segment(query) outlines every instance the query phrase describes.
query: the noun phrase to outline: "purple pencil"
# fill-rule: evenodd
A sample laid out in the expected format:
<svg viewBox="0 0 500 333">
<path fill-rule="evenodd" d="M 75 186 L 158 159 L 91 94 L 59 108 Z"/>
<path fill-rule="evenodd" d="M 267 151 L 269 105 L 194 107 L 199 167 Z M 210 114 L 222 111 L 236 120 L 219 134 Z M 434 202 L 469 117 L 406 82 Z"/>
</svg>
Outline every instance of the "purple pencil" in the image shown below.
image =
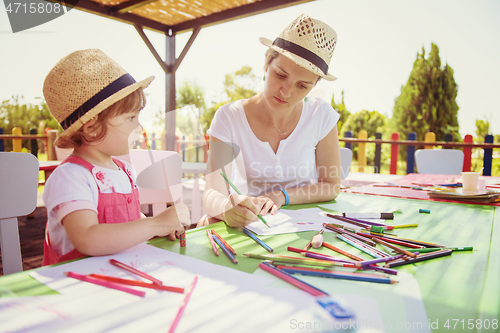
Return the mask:
<svg viewBox="0 0 500 333">
<path fill-rule="evenodd" d="M 371 260 L 367 260 L 359 262 L 356 262 L 355 265 L 359 267 L 365 267 L 377 263 L 390 261 L 402 258 L 405 255 L 403 254 L 398 254 L 400 255 L 391 256 L 389 257 L 379 258 Z"/>
</svg>

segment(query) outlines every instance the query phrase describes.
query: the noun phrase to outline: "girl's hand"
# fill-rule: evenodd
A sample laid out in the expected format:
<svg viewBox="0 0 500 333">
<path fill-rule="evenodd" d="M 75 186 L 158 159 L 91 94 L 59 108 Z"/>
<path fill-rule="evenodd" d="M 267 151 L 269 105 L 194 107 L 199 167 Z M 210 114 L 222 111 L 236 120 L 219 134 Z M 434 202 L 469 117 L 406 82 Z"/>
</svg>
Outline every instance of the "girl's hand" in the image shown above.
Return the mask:
<svg viewBox="0 0 500 333">
<path fill-rule="evenodd" d="M 158 236 L 164 236 L 168 235 L 171 240 L 176 240 L 176 235 L 178 236 L 185 232 L 185 228 L 189 227 L 191 223 L 190 218 L 189 210 L 185 204 L 177 204 L 167 208 L 166 210 L 151 218 L 161 225 L 162 231 Z"/>
</svg>

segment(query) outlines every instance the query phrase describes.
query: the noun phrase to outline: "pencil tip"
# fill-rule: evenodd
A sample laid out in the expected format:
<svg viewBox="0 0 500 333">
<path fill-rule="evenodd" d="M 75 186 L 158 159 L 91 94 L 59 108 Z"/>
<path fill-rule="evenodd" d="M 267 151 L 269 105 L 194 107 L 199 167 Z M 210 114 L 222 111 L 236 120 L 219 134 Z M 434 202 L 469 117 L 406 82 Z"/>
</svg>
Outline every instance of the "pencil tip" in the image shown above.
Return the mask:
<svg viewBox="0 0 500 333">
<path fill-rule="evenodd" d="M 246 253 L 242 255 L 249 257 L 249 254 L 248 253 Z"/>
</svg>

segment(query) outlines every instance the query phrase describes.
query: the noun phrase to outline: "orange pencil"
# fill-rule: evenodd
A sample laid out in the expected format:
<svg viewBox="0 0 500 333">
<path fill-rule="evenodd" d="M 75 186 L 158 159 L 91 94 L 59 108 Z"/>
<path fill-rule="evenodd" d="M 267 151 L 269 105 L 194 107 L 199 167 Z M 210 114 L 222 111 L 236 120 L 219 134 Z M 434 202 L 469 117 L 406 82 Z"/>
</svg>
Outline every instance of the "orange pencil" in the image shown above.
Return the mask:
<svg viewBox="0 0 500 333">
<path fill-rule="evenodd" d="M 215 230 L 211 229 L 212 234 L 214 234 L 226 247 L 233 255 L 235 255 L 237 254 L 233 248 L 218 234 Z"/>
<path fill-rule="evenodd" d="M 324 242 L 323 241 L 323 246 L 324 246 L 334 251 L 350 258 L 357 261 L 362 261 L 365 260 L 361 258 L 354 255 L 350 253 L 340 249 L 328 243 Z"/>
</svg>

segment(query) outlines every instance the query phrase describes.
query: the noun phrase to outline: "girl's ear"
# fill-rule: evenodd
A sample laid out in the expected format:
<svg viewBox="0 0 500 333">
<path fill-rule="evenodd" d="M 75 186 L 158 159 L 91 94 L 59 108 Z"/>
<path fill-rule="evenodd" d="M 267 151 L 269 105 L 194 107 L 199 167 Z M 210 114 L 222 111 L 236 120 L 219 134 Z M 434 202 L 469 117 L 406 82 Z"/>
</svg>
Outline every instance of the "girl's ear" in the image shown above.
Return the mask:
<svg viewBox="0 0 500 333">
<path fill-rule="evenodd" d="M 94 117 L 92 118 L 82 126 L 83 133 L 91 137 L 95 137 L 97 134 L 98 127 L 97 123 L 97 119 L 98 118 Z"/>
</svg>

